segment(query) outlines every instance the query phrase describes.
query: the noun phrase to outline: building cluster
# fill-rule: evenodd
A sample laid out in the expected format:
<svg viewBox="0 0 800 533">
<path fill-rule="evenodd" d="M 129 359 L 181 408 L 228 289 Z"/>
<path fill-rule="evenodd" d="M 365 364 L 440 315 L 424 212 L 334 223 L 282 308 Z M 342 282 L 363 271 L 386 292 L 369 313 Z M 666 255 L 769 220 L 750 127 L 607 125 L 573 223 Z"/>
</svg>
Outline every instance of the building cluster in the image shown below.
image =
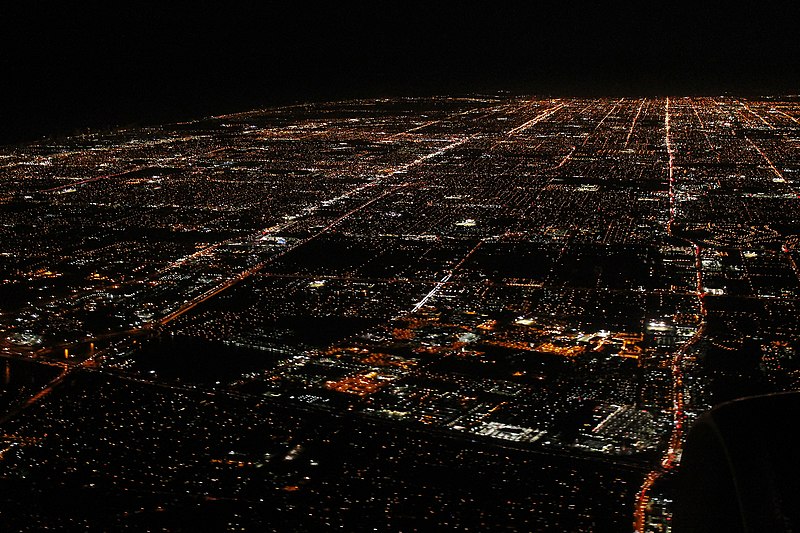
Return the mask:
<svg viewBox="0 0 800 533">
<path fill-rule="evenodd" d="M 226 527 L 264 528 L 279 522 L 300 529 L 347 527 L 370 517 L 384 529 L 411 529 L 422 514 L 438 527 L 488 529 L 496 525 L 529 530 L 622 530 L 635 523 L 650 531 L 668 531 L 672 497 L 667 487 L 691 421 L 720 401 L 758 392 L 792 390 L 800 386 L 800 208 L 800 103 L 795 99 L 680 98 L 604 99 L 524 98 L 507 96 L 371 100 L 291 106 L 174 124 L 51 140 L 0 150 L 0 355 L 6 366 L 0 395 L 9 407 L 0 415 L 0 484 L 6 484 L 0 514 L 18 504 L 71 495 L 62 507 L 14 515 L 43 527 L 147 528 L 165 521 L 205 520 Z M 86 502 L 100 497 L 109 505 L 100 518 Z"/>
</svg>

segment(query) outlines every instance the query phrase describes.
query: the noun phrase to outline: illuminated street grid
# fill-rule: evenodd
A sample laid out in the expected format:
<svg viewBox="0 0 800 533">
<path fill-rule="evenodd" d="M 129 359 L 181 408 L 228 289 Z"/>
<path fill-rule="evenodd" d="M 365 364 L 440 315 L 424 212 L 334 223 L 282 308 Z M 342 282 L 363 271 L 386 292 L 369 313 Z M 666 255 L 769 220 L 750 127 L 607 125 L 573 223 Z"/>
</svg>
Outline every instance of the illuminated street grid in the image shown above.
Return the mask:
<svg viewBox="0 0 800 533">
<path fill-rule="evenodd" d="M 678 98 L 562 99 L 484 96 L 344 102 L 285 107 L 156 127 L 92 134 L 3 149 L 0 153 L 0 346 L 4 368 L 0 482 L 6 485 L 0 508 L 75 493 L 72 505 L 9 514 L 27 527 L 60 526 L 134 529 L 200 517 L 226 527 L 334 527 L 370 521 L 380 529 L 414 527 L 423 516 L 430 526 L 482 530 L 492 526 L 538 530 L 667 530 L 670 511 L 669 485 L 690 422 L 713 405 L 736 396 L 797 388 L 799 378 L 800 103 L 797 99 Z M 102 494 L 109 509 L 101 516 L 85 502 Z"/>
</svg>

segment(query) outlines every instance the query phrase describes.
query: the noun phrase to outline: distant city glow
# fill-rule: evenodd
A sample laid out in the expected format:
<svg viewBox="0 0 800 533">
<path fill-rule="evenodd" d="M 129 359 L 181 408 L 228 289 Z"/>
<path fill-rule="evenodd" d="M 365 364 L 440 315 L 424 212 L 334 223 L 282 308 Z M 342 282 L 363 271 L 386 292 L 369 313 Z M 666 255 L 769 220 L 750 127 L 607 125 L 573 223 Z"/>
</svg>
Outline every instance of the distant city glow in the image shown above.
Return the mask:
<svg viewBox="0 0 800 533">
<path fill-rule="evenodd" d="M 290 106 L 176 123 L 48 140 L 0 149 L 0 398 L 0 476 L 10 528 L 152 529 L 194 513 L 218 516 L 232 529 L 353 528 L 355 518 L 385 530 L 447 529 L 669 531 L 674 495 L 671 489 L 692 423 L 714 405 L 755 391 L 800 389 L 800 257 L 800 104 L 796 98 L 541 98 L 503 95 L 394 98 Z M 44 497 L 69 502 L 28 515 L 16 510 Z M 113 506 L 86 506 L 103 494 Z"/>
</svg>

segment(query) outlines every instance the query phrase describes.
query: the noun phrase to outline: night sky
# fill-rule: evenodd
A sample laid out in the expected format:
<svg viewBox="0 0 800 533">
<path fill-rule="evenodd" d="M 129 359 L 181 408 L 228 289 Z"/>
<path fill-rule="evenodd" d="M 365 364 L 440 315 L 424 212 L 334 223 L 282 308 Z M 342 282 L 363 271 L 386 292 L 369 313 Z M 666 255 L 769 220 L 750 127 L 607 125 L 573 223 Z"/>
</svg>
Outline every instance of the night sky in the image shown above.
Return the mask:
<svg viewBox="0 0 800 533">
<path fill-rule="evenodd" d="M 1 14 L 0 143 L 23 141 L 44 135 L 71 133 L 87 127 L 125 126 L 197 117 L 292 102 L 363 97 L 445 94 L 506 90 L 519 93 L 564 95 L 793 94 L 800 92 L 800 39 L 796 38 L 800 7 L 760 2 L 745 9 L 717 1 L 685 9 L 670 2 L 643 2 L 637 11 L 609 1 L 588 7 L 576 2 L 521 2 L 497 7 L 498 2 L 330 2 L 321 8 L 299 0 L 281 8 L 259 7 L 203 7 L 129 3 L 127 7 L 85 8 L 80 2 L 8 8 Z"/>
</svg>

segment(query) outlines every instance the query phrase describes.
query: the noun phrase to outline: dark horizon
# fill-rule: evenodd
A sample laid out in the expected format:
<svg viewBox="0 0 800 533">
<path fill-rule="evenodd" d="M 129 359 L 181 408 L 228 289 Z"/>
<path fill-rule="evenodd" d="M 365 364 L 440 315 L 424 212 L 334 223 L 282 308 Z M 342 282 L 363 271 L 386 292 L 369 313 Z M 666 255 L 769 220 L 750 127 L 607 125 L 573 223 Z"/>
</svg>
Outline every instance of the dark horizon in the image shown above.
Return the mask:
<svg viewBox="0 0 800 533">
<path fill-rule="evenodd" d="M 800 93 L 800 72 L 791 68 L 800 49 L 792 28 L 799 8 L 767 5 L 746 12 L 714 5 L 694 6 L 691 12 L 679 9 L 630 11 L 617 7 L 577 7 L 548 2 L 532 7 L 427 6 L 390 3 L 378 7 L 354 3 L 314 9 L 302 2 L 294 7 L 252 9 L 240 6 L 228 9 L 131 6 L 113 9 L 13 8 L 4 18 L 4 56 L 0 61 L 6 82 L 0 110 L 0 145 L 84 130 L 178 121 L 294 103 L 364 98 L 505 92 L 517 94 L 570 96 L 757 95 L 784 95 Z"/>
</svg>

